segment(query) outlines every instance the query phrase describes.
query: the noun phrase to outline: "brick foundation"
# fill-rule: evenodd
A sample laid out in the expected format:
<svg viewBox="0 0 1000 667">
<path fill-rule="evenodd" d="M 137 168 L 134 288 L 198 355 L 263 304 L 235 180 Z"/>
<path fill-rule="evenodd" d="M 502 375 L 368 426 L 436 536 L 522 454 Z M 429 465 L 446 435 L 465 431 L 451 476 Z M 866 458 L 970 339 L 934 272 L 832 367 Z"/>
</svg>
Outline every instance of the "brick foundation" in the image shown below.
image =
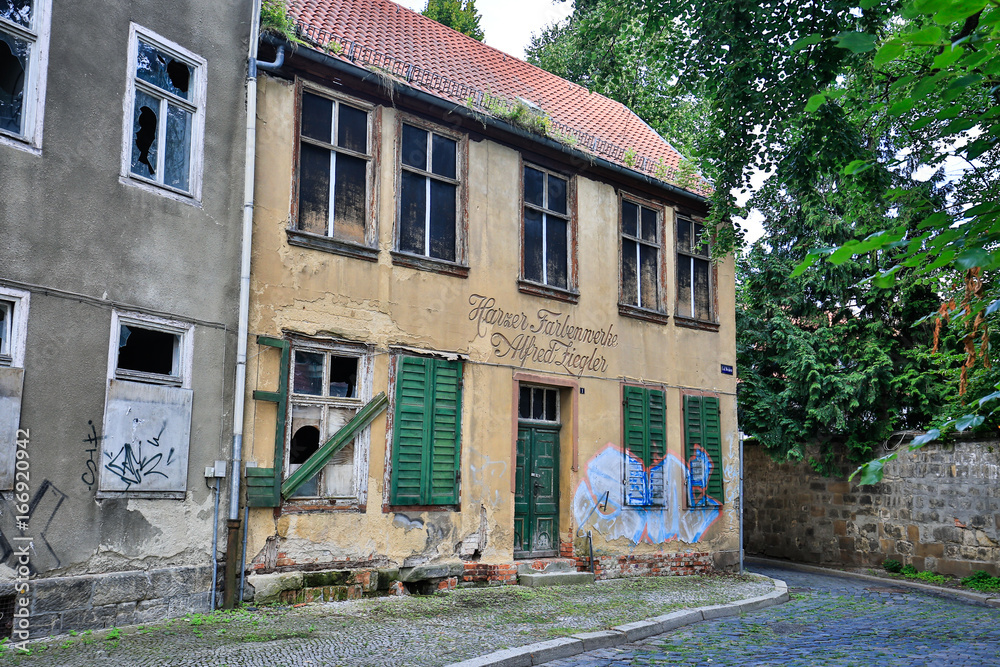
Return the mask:
<svg viewBox="0 0 1000 667">
<path fill-rule="evenodd" d="M 490 586 L 505 585 L 512 585 L 517 583 L 517 569 L 515 564 L 497 564 L 465 563 L 465 569 L 461 579 L 464 586 L 486 585 Z"/>
<path fill-rule="evenodd" d="M 707 574 L 714 571 L 712 555 L 706 552 L 692 552 L 688 553 L 660 554 L 594 557 L 594 576 L 599 580 L 631 577 L 654 576 L 679 576 Z M 577 570 L 582 572 L 591 571 L 588 555 L 575 557 Z"/>
</svg>

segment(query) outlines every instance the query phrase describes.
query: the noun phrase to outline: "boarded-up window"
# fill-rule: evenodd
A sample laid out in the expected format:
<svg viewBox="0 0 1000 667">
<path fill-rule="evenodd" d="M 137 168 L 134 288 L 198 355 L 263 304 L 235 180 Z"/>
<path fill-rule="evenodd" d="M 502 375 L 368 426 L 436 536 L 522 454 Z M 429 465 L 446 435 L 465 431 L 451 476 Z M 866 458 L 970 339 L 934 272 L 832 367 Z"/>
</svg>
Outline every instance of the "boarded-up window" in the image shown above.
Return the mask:
<svg viewBox="0 0 1000 667">
<path fill-rule="evenodd" d="M 623 198 L 621 204 L 621 303 L 651 310 L 662 310 L 660 267 L 661 212 L 657 210 Z"/>
<path fill-rule="evenodd" d="M 689 507 L 709 507 L 722 505 L 724 501 L 721 435 L 719 408 L 719 399 L 715 397 L 693 396 L 684 396 L 684 425 L 686 466 L 687 470 L 688 501 Z"/>
<path fill-rule="evenodd" d="M 665 393 L 661 390 L 625 385 L 623 406 L 625 471 L 625 504 L 634 506 L 661 505 L 665 504 L 665 464 L 666 446 L 665 423 Z"/>
<path fill-rule="evenodd" d="M 355 416 L 369 396 L 370 388 L 366 382 L 366 348 L 357 346 L 311 342 L 295 346 L 292 353 L 289 404 L 289 420 L 285 458 L 284 477 L 288 478 L 346 424 Z M 354 499 L 358 496 L 361 480 L 356 472 L 363 446 L 359 445 L 369 434 L 366 429 L 336 452 L 319 473 L 298 487 L 292 498 Z"/>
<path fill-rule="evenodd" d="M 566 289 L 570 287 L 570 265 L 569 254 L 571 243 L 569 236 L 571 231 L 567 202 L 567 180 L 538 168 L 525 165 L 523 174 L 524 213 L 522 236 L 523 258 L 523 278 L 533 282 Z"/>
<path fill-rule="evenodd" d="M 365 244 L 369 203 L 369 175 L 371 159 L 369 144 L 369 114 L 366 110 L 307 91 L 302 93 L 300 134 L 298 224 L 299 230 L 358 244 Z"/>
<path fill-rule="evenodd" d="M 683 317 L 709 321 L 713 319 L 712 304 L 713 295 L 711 282 L 712 270 L 708 245 L 700 241 L 704 230 L 704 225 L 684 217 L 677 217 L 677 314 Z"/>
<path fill-rule="evenodd" d="M 400 183 L 398 219 L 398 247 L 402 252 L 453 262 L 457 261 L 459 236 L 459 161 L 457 140 L 410 124 L 402 123 L 400 139 Z"/>
<path fill-rule="evenodd" d="M 397 371 L 390 502 L 395 505 L 453 505 L 459 502 L 458 479 L 460 452 L 461 392 L 462 362 L 403 356 L 399 360 Z"/>
</svg>

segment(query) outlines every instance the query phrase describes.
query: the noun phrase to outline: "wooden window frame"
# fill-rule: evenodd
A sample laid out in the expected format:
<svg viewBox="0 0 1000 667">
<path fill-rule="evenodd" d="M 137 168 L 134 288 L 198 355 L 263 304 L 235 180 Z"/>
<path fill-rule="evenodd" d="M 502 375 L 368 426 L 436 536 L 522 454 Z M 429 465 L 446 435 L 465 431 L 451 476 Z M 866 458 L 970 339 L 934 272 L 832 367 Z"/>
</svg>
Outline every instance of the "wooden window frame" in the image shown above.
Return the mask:
<svg viewBox="0 0 1000 667">
<path fill-rule="evenodd" d="M 112 322 L 108 362 L 107 379 L 178 387 L 192 389 L 194 324 L 140 313 L 114 310 L 112 314 Z M 124 325 L 167 333 L 177 336 L 173 359 L 174 371 L 169 374 L 148 373 L 118 368 L 118 356 L 120 341 L 120 328 Z"/>
<path fill-rule="evenodd" d="M 679 290 L 679 282 L 675 281 L 675 312 L 674 321 L 677 326 L 715 332 L 719 331 L 718 310 L 718 268 L 711 256 L 711 245 L 707 248 L 705 254 L 696 253 L 689 249 L 682 249 L 680 243 L 679 226 L 681 219 L 689 220 L 692 225 L 692 242 L 695 242 L 694 229 L 695 224 L 704 226 L 705 222 L 702 218 L 683 211 L 676 211 L 674 215 L 674 226 L 676 253 L 675 260 L 676 271 L 680 270 L 682 262 L 686 262 L 693 267 L 692 261 L 696 260 L 707 261 L 709 268 L 708 278 L 709 282 L 709 301 L 708 305 L 710 313 L 708 319 L 694 317 L 692 313 L 682 315 Z M 694 284 L 692 275 L 691 289 L 693 300 Z M 692 312 L 690 307 L 687 312 Z"/>
<path fill-rule="evenodd" d="M 554 299 L 574 304 L 579 302 L 578 277 L 577 181 L 575 177 L 526 161 L 520 155 L 519 164 L 519 213 L 520 217 L 519 234 L 520 247 L 518 289 L 523 293 Z M 550 214 L 567 220 L 567 287 L 565 288 L 525 278 L 525 257 L 524 212 L 528 207 L 545 215 Z M 544 174 L 560 178 L 566 182 L 566 192 L 567 212 L 563 214 L 526 202 L 525 195 L 524 172 L 529 167 Z M 546 177 L 545 184 L 546 194 L 548 189 Z M 543 264 L 545 259 L 543 246 Z"/>
<path fill-rule="evenodd" d="M 619 286 L 618 310 L 620 315 L 660 324 L 665 324 L 670 320 L 666 310 L 666 290 L 667 286 L 666 275 L 666 209 L 662 204 L 624 192 L 619 192 L 618 203 L 618 248 Z M 657 251 L 657 307 L 653 309 L 641 306 L 641 292 L 637 292 L 637 300 L 640 304 L 633 304 L 626 301 L 624 290 L 625 268 L 623 258 L 624 242 L 627 239 L 642 245 L 655 247 Z M 639 225 L 641 222 L 641 207 L 657 212 L 657 243 L 653 244 L 641 238 L 641 229 L 637 237 L 625 234 L 622 223 L 623 205 L 625 201 L 640 207 Z M 637 275 L 637 285 L 641 285 L 641 278 Z M 642 271 L 637 261 L 637 271 Z"/>
<path fill-rule="evenodd" d="M 721 417 L 721 398 L 718 393 L 712 392 L 687 391 L 682 393 L 680 398 L 682 415 L 681 423 L 683 446 L 683 456 L 685 475 L 685 506 L 689 509 L 717 509 L 725 505 L 725 476 L 722 464 L 723 455 Z M 709 488 L 713 480 L 717 476 L 718 486 L 721 499 L 716 499 L 719 504 L 710 504 L 706 502 L 699 504 L 694 503 L 691 485 L 690 460 L 693 455 L 688 437 L 688 416 L 689 402 L 693 399 L 697 399 L 699 413 L 704 413 L 704 399 L 710 399 L 716 403 L 716 419 L 718 423 L 718 464 L 710 472 L 708 481 L 705 486 L 707 497 Z M 698 443 L 709 454 L 708 447 L 704 445 L 704 426 L 702 432 L 702 442 Z"/>
<path fill-rule="evenodd" d="M 394 225 L 393 248 L 390 254 L 394 265 L 464 278 L 468 277 L 468 188 L 468 135 L 447 129 L 440 125 L 403 112 L 396 112 L 394 151 Z M 400 250 L 402 174 L 403 170 L 456 186 L 455 251 L 455 261 Z M 451 140 L 456 142 L 456 178 L 452 179 L 402 164 L 402 133 L 404 124 Z M 432 144 L 429 140 L 428 151 Z M 430 200 L 425 205 L 430 207 Z"/>
</svg>

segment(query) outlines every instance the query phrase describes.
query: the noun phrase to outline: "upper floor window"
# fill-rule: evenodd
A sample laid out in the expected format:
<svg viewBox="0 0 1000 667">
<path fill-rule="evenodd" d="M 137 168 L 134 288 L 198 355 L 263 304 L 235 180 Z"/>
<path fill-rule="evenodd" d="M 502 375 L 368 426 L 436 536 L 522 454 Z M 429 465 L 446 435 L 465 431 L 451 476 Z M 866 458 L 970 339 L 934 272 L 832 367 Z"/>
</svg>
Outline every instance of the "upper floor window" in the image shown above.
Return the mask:
<svg viewBox="0 0 1000 667">
<path fill-rule="evenodd" d="M 128 110 L 125 120 L 123 175 L 199 199 L 203 151 L 204 117 L 206 82 L 206 60 L 139 26 L 132 24 L 129 47 Z"/>
<path fill-rule="evenodd" d="M 661 252 L 663 235 L 662 210 L 622 197 L 621 202 L 621 263 L 620 312 L 659 321 L 662 316 L 664 287 Z"/>
<path fill-rule="evenodd" d="M 191 341 L 192 325 L 147 316 L 116 313 L 116 327 L 117 345 L 113 352 L 112 359 L 114 365 L 111 377 L 115 379 L 154 384 L 190 387 L 191 371 Z"/>
<path fill-rule="evenodd" d="M 709 246 L 700 240 L 705 226 L 686 217 L 677 216 L 677 316 L 710 322 L 713 318 L 712 270 Z"/>
<path fill-rule="evenodd" d="M 338 241 L 361 245 L 374 245 L 373 230 L 368 223 L 371 198 L 371 181 L 372 163 L 370 129 L 370 108 L 360 103 L 349 103 L 305 89 L 301 97 L 301 113 L 299 153 L 299 187 L 297 229 Z"/>
<path fill-rule="evenodd" d="M 41 148 L 42 107 L 44 103 L 48 50 L 50 0 L 0 0 L 0 139 L 10 138 L 15 140 L 3 142 L 22 147 L 26 144 L 34 149 Z"/>
<path fill-rule="evenodd" d="M 523 171 L 522 277 L 525 281 L 569 291 L 575 287 L 571 257 L 573 245 L 572 239 L 573 233 L 568 202 L 568 180 L 538 167 L 525 165 Z"/>
<path fill-rule="evenodd" d="M 399 184 L 397 246 L 399 251 L 415 256 L 452 263 L 464 264 L 464 236 L 461 217 L 462 201 L 462 176 L 464 168 L 461 147 L 462 143 L 459 137 L 402 121 L 399 138 Z"/>
</svg>

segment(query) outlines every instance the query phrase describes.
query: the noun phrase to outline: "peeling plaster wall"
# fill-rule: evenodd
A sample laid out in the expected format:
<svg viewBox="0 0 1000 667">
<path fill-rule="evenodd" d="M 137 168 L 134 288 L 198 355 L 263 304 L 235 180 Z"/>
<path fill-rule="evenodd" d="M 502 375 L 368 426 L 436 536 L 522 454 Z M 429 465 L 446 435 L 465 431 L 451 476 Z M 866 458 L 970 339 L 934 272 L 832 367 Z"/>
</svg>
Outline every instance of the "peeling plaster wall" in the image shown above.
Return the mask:
<svg viewBox="0 0 1000 667">
<path fill-rule="evenodd" d="M 695 551 L 737 552 L 738 467 L 733 376 L 720 374 L 720 363 L 735 363 L 733 263 L 730 257 L 718 266 L 719 332 L 700 331 L 619 316 L 618 309 L 619 243 L 618 190 L 609 183 L 577 176 L 579 304 L 570 304 L 518 291 L 521 161 L 517 150 L 489 139 L 471 138 L 468 147 L 468 278 L 462 278 L 394 265 L 390 253 L 394 246 L 396 107 L 376 107 L 376 124 L 380 129 L 376 180 L 378 259 L 372 262 L 289 245 L 286 233 L 292 213 L 296 91 L 294 83 L 266 76 L 261 79 L 258 106 L 258 159 L 250 334 L 280 337 L 288 333 L 337 337 L 374 346 L 374 390 L 393 394 L 389 349 L 395 345 L 464 354 L 460 511 L 394 511 L 387 507 L 386 468 L 391 440 L 385 413 L 371 424 L 366 508 L 298 513 L 288 509 L 251 509 L 247 560 L 250 567 L 269 568 L 364 562 L 401 566 L 460 557 L 463 545 L 486 543 L 479 555 L 484 563 L 510 562 L 513 552 L 512 452 L 516 406 L 513 391 L 516 372 L 579 385 L 563 390 L 560 456 L 560 542 L 582 545 L 590 529 L 596 554 L 650 554 Z M 604 490 L 595 480 L 621 462 L 622 380 L 666 384 L 669 505 L 657 513 L 628 509 L 594 511 L 594 495 Z M 534 318 L 541 308 L 556 312 L 582 327 L 614 331 L 618 346 L 601 348 L 608 370 L 575 377 L 553 364 L 511 361 L 496 350 L 490 334 L 505 330 L 476 321 L 476 295 L 493 298 L 497 307 Z M 721 407 L 726 505 L 710 510 L 686 510 L 683 505 L 685 473 L 682 431 L 682 389 L 719 393 Z M 278 383 L 278 352 L 252 344 L 247 393 L 246 460 L 265 468 L 273 466 L 276 410 L 273 403 L 252 401 L 252 390 L 274 390 Z M 668 207 L 666 266 L 668 312 L 673 312 L 675 265 L 672 216 Z M 620 474 L 611 493 L 613 503 L 622 503 Z M 579 467 L 574 469 L 574 441 Z"/>
</svg>

